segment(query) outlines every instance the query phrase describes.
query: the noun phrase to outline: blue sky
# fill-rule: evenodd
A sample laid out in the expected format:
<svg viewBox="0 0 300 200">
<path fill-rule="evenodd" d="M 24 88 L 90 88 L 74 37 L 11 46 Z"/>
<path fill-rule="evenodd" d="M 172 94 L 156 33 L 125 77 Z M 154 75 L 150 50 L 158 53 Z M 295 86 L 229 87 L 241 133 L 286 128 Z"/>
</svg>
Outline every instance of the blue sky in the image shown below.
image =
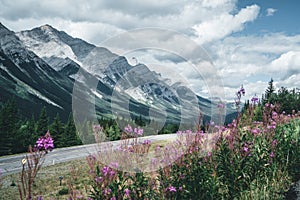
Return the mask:
<svg viewBox="0 0 300 200">
<path fill-rule="evenodd" d="M 300 28 L 298 20 L 300 16 L 299 8 L 300 2 L 296 0 L 189 0 L 182 1 L 178 0 L 129 0 L 125 1 L 121 0 L 93 0 L 89 1 L 73 0 L 54 0 L 50 1 L 28 0 L 23 0 L 16 3 L 10 0 L 0 0 L 0 21 L 13 31 L 27 30 L 44 24 L 48 24 L 73 36 L 81 38 L 89 42 L 100 46 L 104 45 L 113 51 L 121 54 L 125 52 L 129 61 L 133 57 L 157 71 L 173 82 L 184 82 L 199 95 L 207 97 L 214 96 L 210 90 L 216 86 L 211 80 L 215 79 L 218 73 L 218 80 L 224 84 L 216 90 L 223 90 L 225 95 L 221 98 L 229 101 L 233 100 L 236 91 L 242 83 L 246 90 L 246 98 L 250 98 L 256 94 L 261 95 L 265 90 L 269 81 L 272 77 L 277 88 L 281 86 L 289 88 L 300 88 Z M 140 51 L 132 51 L 132 46 L 137 45 L 121 39 L 117 44 L 109 41 L 116 40 L 115 36 L 137 29 L 149 28 L 150 27 L 171 30 L 181 33 L 175 37 L 168 37 L 164 34 L 156 34 L 148 30 L 135 35 L 141 43 L 153 46 L 161 50 L 147 49 Z M 200 63 L 196 73 L 188 63 L 178 62 L 178 57 L 189 53 L 193 58 L 197 56 L 193 48 L 185 45 L 190 42 L 194 42 L 206 51 L 211 60 L 212 66 L 205 62 Z M 175 56 L 170 56 L 168 51 L 172 46 L 182 51 Z"/>
<path fill-rule="evenodd" d="M 296 0 L 283 0 L 285 1 L 279 0 L 240 0 L 237 4 L 237 8 L 241 8 L 251 4 L 256 4 L 261 7 L 261 11 L 254 23 L 250 23 L 246 26 L 244 30 L 237 34 L 264 34 L 268 32 L 282 32 L 291 35 L 300 34 L 300 28 L 298 19 L 300 19 L 300 14 L 299 10 L 300 6 L 300 2 Z M 268 12 L 267 9 L 271 9 L 270 8 L 274 9 L 273 15 L 267 16 Z"/>
</svg>

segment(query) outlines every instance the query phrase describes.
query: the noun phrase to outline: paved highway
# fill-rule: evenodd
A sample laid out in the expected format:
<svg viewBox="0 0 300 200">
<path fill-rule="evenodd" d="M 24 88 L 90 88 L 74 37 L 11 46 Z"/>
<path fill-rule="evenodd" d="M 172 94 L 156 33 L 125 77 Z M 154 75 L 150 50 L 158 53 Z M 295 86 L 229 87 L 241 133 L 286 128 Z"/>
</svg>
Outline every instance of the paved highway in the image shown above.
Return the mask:
<svg viewBox="0 0 300 200">
<path fill-rule="evenodd" d="M 117 141 L 113 141 L 105 142 L 98 144 L 91 144 L 71 147 L 63 148 L 57 148 L 48 154 L 47 155 L 43 166 L 51 165 L 66 162 L 72 160 L 83 158 L 97 151 L 97 149 L 108 146 L 113 146 L 113 148 L 117 148 L 120 144 L 121 140 Z M 25 159 L 25 152 L 24 154 L 12 155 L 0 157 L 0 169 L 3 175 L 20 172 L 22 168 L 22 164 L 21 162 L 24 157 Z M 153 141 L 151 142 L 162 140 L 176 139 L 176 134 L 165 134 L 163 135 L 155 135 L 143 137 L 142 136 L 140 141 L 147 139 Z"/>
</svg>

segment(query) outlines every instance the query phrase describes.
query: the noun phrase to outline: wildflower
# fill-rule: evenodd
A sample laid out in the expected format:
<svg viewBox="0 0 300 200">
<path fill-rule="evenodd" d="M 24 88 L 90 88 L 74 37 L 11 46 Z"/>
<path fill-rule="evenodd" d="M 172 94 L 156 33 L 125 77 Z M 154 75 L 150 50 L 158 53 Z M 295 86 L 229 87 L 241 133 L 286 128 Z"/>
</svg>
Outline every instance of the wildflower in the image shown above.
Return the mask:
<svg viewBox="0 0 300 200">
<path fill-rule="evenodd" d="M 272 146 L 276 146 L 278 142 L 275 138 L 272 142 Z"/>
<path fill-rule="evenodd" d="M 255 128 L 251 130 L 251 133 L 254 135 L 256 135 L 260 133 L 260 129 L 259 128 Z"/>
<path fill-rule="evenodd" d="M 243 146 L 243 151 L 246 152 L 250 151 L 249 150 L 249 148 L 245 146 L 244 148 Z"/>
<path fill-rule="evenodd" d="M 45 135 L 45 136 L 40 137 L 36 142 L 35 146 L 34 146 L 36 149 L 41 151 L 44 150 L 47 152 L 48 150 L 52 151 L 54 148 L 53 140 L 51 136 L 50 135 L 49 129 L 46 134 Z"/>
<path fill-rule="evenodd" d="M 109 173 L 110 176 L 112 177 L 116 174 L 114 170 L 110 170 Z"/>
<path fill-rule="evenodd" d="M 143 145 L 147 145 L 151 144 L 151 140 L 144 140 L 143 143 Z"/>
<path fill-rule="evenodd" d="M 107 176 L 107 174 L 108 174 L 110 170 L 108 166 L 104 166 L 102 170 L 102 174 L 105 176 Z"/>
<path fill-rule="evenodd" d="M 139 136 L 142 136 L 143 134 L 143 129 L 139 128 L 134 128 L 134 133 Z"/>
<path fill-rule="evenodd" d="M 277 119 L 278 115 L 274 110 L 272 113 L 272 119 Z"/>
<path fill-rule="evenodd" d="M 124 129 L 124 131 L 128 133 L 132 133 L 133 131 L 132 127 L 128 124 Z"/>
<path fill-rule="evenodd" d="M 130 191 L 127 187 L 124 191 L 126 197 L 129 197 L 130 195 Z"/>
<path fill-rule="evenodd" d="M 181 186 L 178 188 L 180 192 L 181 190 L 182 192 L 182 186 Z"/>
<path fill-rule="evenodd" d="M 37 199 L 38 200 L 42 200 L 43 199 L 42 196 L 38 196 Z"/>
<path fill-rule="evenodd" d="M 170 186 L 166 189 L 170 192 L 176 192 L 176 188 L 174 186 Z"/>
<path fill-rule="evenodd" d="M 270 154 L 270 156 L 271 158 L 275 157 L 275 153 L 272 151 Z"/>
<path fill-rule="evenodd" d="M 277 122 L 273 121 L 272 120 L 271 125 L 268 125 L 267 128 L 270 129 L 275 129 L 276 127 L 276 123 Z"/>
<path fill-rule="evenodd" d="M 109 199 L 111 200 L 116 200 L 116 197 L 114 196 Z"/>
<path fill-rule="evenodd" d="M 240 94 L 245 95 L 245 89 L 243 88 L 243 84 L 238 92 L 239 95 L 242 95 Z"/>
<path fill-rule="evenodd" d="M 96 177 L 95 180 L 96 183 L 101 183 L 103 179 L 102 177 Z"/>
<path fill-rule="evenodd" d="M 111 189 L 110 188 L 106 188 L 103 190 L 103 194 L 106 195 L 110 194 L 111 193 Z"/>
<path fill-rule="evenodd" d="M 210 152 L 208 152 L 207 155 L 207 157 L 211 157 L 212 153 Z"/>
<path fill-rule="evenodd" d="M 258 97 L 254 96 L 255 97 L 252 97 L 251 101 L 253 104 L 257 104 L 258 102 Z"/>
</svg>

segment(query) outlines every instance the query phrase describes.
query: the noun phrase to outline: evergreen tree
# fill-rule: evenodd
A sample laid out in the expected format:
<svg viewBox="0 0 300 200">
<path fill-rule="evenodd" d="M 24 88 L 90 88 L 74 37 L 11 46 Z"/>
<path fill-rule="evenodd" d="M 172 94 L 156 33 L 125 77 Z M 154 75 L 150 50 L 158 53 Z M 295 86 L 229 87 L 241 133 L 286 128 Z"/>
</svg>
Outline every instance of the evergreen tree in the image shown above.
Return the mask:
<svg viewBox="0 0 300 200">
<path fill-rule="evenodd" d="M 65 125 L 63 137 L 62 141 L 64 146 L 71 146 L 78 145 L 82 144 L 82 143 L 78 135 L 77 136 L 76 126 L 75 126 L 73 117 L 72 113 L 70 113 L 68 121 L 66 125 Z"/>
<path fill-rule="evenodd" d="M 274 96 L 275 88 L 273 84 L 273 80 L 272 77 L 268 84 L 268 87 L 265 92 L 264 99 L 264 103 L 273 103 L 274 105 Z"/>
<path fill-rule="evenodd" d="M 35 130 L 35 125 L 34 118 L 31 119 L 26 121 L 26 120 L 21 122 L 22 125 L 18 126 L 20 127 L 17 132 L 16 141 L 15 143 L 14 141 L 13 153 L 19 153 L 26 152 L 31 144 L 32 145 L 33 145 L 37 138 L 36 139 L 36 134 L 34 134 Z"/>
<path fill-rule="evenodd" d="M 39 119 L 37 123 L 37 128 L 36 133 L 37 131 L 38 136 L 42 136 L 43 135 L 47 132 L 49 128 L 48 125 L 48 120 L 49 122 L 46 110 L 46 107 L 43 107 L 41 111 Z"/>
<path fill-rule="evenodd" d="M 54 119 L 53 123 L 51 124 L 49 130 L 50 128 L 50 134 L 52 137 L 53 138 L 55 147 L 61 147 L 63 146 L 62 141 L 62 136 L 64 132 L 63 124 L 61 123 L 60 118 L 58 113 Z"/>
<path fill-rule="evenodd" d="M 10 101 L 6 102 L 0 111 L 0 139 L 1 137 L 0 144 L 0 156 L 3 155 L 11 154 L 13 149 L 13 143 L 17 141 L 15 141 L 15 137 L 17 130 L 18 116 L 18 112 L 15 100 Z"/>
</svg>

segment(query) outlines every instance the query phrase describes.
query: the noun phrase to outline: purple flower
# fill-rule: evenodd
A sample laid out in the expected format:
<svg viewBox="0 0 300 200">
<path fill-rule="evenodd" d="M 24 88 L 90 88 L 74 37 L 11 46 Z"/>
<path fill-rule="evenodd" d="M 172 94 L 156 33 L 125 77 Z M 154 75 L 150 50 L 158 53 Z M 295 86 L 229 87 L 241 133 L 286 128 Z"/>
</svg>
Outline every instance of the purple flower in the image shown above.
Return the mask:
<svg viewBox="0 0 300 200">
<path fill-rule="evenodd" d="M 95 180 L 96 183 L 101 183 L 103 179 L 102 177 L 96 177 Z"/>
<path fill-rule="evenodd" d="M 207 155 L 207 157 L 211 157 L 212 153 L 210 152 L 208 152 Z"/>
<path fill-rule="evenodd" d="M 42 196 L 38 196 L 37 199 L 38 200 L 42 200 L 43 199 Z"/>
<path fill-rule="evenodd" d="M 108 166 L 104 166 L 102 170 L 102 174 L 105 176 L 107 176 L 108 172 L 109 174 L 110 168 Z"/>
<path fill-rule="evenodd" d="M 110 176 L 112 177 L 116 174 L 114 170 L 110 170 L 109 173 Z"/>
<path fill-rule="evenodd" d="M 243 151 L 246 152 L 250 151 L 249 150 L 249 148 L 245 146 L 244 148 L 243 146 Z"/>
<path fill-rule="evenodd" d="M 103 190 L 103 194 L 106 195 L 110 194 L 111 193 L 111 189 L 110 188 L 106 188 Z"/>
<path fill-rule="evenodd" d="M 260 133 L 260 129 L 259 128 L 255 128 L 251 130 L 251 133 L 254 135 L 256 135 Z"/>
<path fill-rule="evenodd" d="M 243 84 L 240 89 L 239 91 L 238 89 L 238 95 L 245 95 L 245 89 L 243 88 Z"/>
<path fill-rule="evenodd" d="M 116 197 L 114 196 L 109 199 L 111 200 L 116 200 Z"/>
<path fill-rule="evenodd" d="M 126 197 L 129 197 L 130 195 L 130 191 L 127 187 L 124 191 Z"/>
<path fill-rule="evenodd" d="M 258 103 L 258 99 L 255 95 L 254 97 L 252 97 L 251 101 L 253 104 L 257 104 Z"/>
<path fill-rule="evenodd" d="M 270 154 L 270 156 L 271 158 L 275 157 L 275 153 L 272 151 Z"/>
<path fill-rule="evenodd" d="M 124 127 L 125 132 L 130 133 L 134 132 L 133 131 L 132 127 L 128 124 L 125 128 Z"/>
<path fill-rule="evenodd" d="M 174 186 L 170 186 L 166 189 L 170 192 L 176 192 L 176 188 Z"/>
<path fill-rule="evenodd" d="M 36 148 L 41 151 L 45 150 L 46 151 L 50 150 L 51 152 L 54 148 L 54 146 L 52 137 L 50 135 L 49 129 L 46 134 L 44 134 L 46 135 L 41 137 L 36 141 L 35 148 Z"/>
<path fill-rule="evenodd" d="M 276 146 L 278 142 L 275 138 L 272 142 L 272 146 Z"/>
<path fill-rule="evenodd" d="M 142 136 L 143 134 L 143 129 L 141 128 L 134 128 L 134 133 L 139 136 Z"/>
<path fill-rule="evenodd" d="M 147 145 L 151 144 L 151 140 L 146 139 L 146 140 L 143 141 L 143 145 Z"/>
</svg>

